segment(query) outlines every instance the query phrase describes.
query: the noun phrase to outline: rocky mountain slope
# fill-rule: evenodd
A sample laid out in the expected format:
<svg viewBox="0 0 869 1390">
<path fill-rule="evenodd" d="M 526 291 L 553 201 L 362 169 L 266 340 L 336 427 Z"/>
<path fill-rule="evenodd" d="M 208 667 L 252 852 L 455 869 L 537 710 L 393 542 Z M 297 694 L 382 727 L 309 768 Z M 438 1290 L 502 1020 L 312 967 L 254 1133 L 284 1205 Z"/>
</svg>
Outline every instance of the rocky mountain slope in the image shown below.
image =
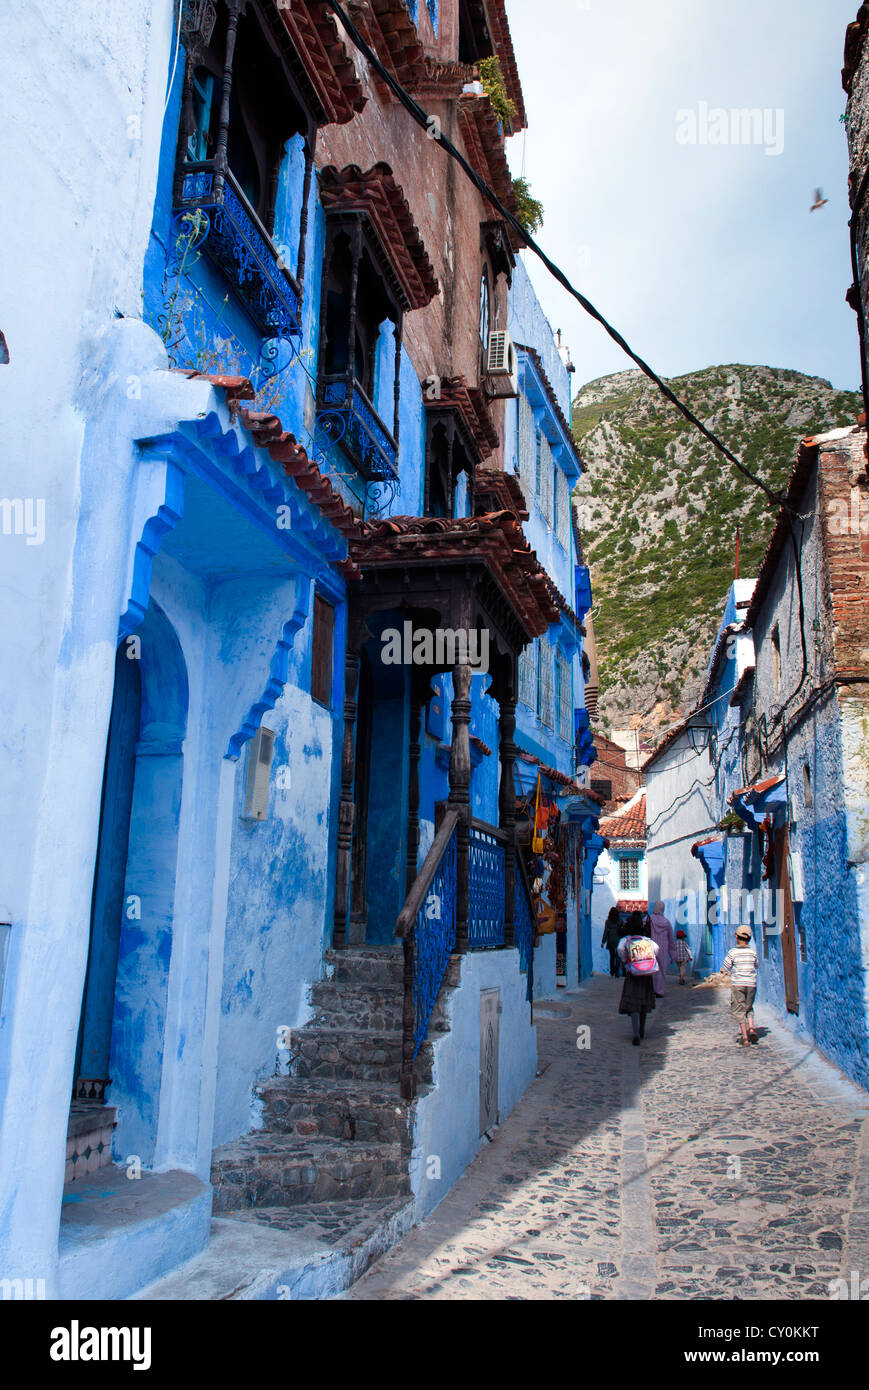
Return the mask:
<svg viewBox="0 0 869 1390">
<path fill-rule="evenodd" d="M 600 722 L 604 728 L 640 727 L 652 731 L 686 712 L 697 700 L 734 570 L 736 528 L 740 529 L 740 576 L 756 574 L 775 519 L 763 493 L 751 485 L 672 407 L 637 369 L 588 382 L 574 399 L 573 430 L 587 467 L 574 495 L 574 507 L 593 581 L 595 630 L 600 661 Z M 859 393 L 838 390 L 822 379 L 769 367 L 735 365 L 707 368 L 671 381 L 673 388 L 752 471 L 779 488 L 790 474 L 802 436 L 854 423 L 863 406 Z"/>
</svg>

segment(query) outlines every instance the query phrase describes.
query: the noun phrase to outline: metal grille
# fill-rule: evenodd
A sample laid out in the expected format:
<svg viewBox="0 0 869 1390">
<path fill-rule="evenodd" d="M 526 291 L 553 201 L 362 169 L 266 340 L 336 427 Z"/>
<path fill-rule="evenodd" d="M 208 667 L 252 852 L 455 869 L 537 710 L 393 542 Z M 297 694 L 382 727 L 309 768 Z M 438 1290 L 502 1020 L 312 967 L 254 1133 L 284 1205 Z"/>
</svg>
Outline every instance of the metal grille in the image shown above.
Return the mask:
<svg viewBox="0 0 869 1390">
<path fill-rule="evenodd" d="M 556 501 L 557 523 L 557 539 L 568 554 L 570 547 L 570 484 L 566 474 L 558 467 L 556 473 L 556 483 L 557 497 Z"/>
<path fill-rule="evenodd" d="M 535 477 L 535 428 L 533 411 L 525 395 L 519 397 L 519 467 L 520 483 L 526 500 L 529 504 L 536 490 Z"/>
<path fill-rule="evenodd" d="M 519 655 L 519 701 L 531 709 L 535 709 L 537 701 L 536 658 L 536 643 L 530 643 Z"/>
<path fill-rule="evenodd" d="M 456 861 L 457 837 L 454 830 L 432 882 L 428 894 L 417 915 L 414 932 L 414 1058 L 427 1035 L 429 1023 L 456 940 Z"/>
<path fill-rule="evenodd" d="M 556 664 L 557 729 L 558 737 L 568 743 L 572 743 L 573 733 L 571 682 L 571 670 L 569 662 L 561 651 L 557 649 L 555 658 Z"/>
<path fill-rule="evenodd" d="M 636 892 L 639 888 L 639 868 L 637 859 L 623 858 L 619 862 L 619 878 L 620 890 L 624 892 Z"/>
<path fill-rule="evenodd" d="M 550 729 L 554 729 L 553 649 L 546 640 L 541 639 L 538 644 L 538 715 L 541 721 Z"/>
<path fill-rule="evenodd" d="M 549 442 L 541 431 L 539 437 L 540 462 L 539 467 L 539 486 L 538 490 L 539 502 L 544 517 L 551 526 L 553 519 L 553 491 L 555 466 Z"/>
<path fill-rule="evenodd" d="M 469 925 L 469 946 L 473 951 L 504 946 L 504 923 L 505 849 L 494 837 L 472 827 L 470 840 Z"/>
</svg>

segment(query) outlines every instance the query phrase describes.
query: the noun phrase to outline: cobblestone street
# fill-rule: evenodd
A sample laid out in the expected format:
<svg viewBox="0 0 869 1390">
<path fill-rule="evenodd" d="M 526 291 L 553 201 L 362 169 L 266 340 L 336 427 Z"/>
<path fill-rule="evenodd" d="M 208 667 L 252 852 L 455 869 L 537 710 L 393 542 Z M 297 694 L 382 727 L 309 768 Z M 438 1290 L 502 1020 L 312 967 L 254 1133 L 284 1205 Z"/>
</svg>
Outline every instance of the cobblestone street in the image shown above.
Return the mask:
<svg viewBox="0 0 869 1390">
<path fill-rule="evenodd" d="M 373 1267 L 344 1297 L 355 1299 L 830 1299 L 830 1280 L 869 1277 L 869 1098 L 761 1012 L 757 1047 L 737 1048 L 727 989 L 673 987 L 652 1016 L 642 1048 L 631 1047 L 629 1020 L 616 1014 L 621 982 L 598 976 L 575 991 L 536 1007 L 541 1075 L 434 1214 Z M 590 1027 L 590 1050 L 577 1049 L 577 1027 Z"/>
</svg>

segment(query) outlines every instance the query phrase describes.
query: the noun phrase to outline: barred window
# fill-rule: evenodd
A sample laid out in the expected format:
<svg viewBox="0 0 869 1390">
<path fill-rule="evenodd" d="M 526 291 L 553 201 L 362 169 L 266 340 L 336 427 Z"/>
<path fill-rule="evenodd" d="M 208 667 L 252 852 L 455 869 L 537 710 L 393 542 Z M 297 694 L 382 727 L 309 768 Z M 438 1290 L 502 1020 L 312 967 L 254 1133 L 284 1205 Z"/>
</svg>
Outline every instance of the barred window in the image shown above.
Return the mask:
<svg viewBox="0 0 869 1390">
<path fill-rule="evenodd" d="M 541 510 L 546 521 L 551 525 L 553 518 L 553 492 L 555 467 L 549 442 L 541 430 L 538 437 L 539 441 L 538 472 L 538 499 Z"/>
<path fill-rule="evenodd" d="M 572 743 L 573 732 L 572 727 L 572 710 L 571 671 L 570 664 L 565 656 L 561 651 L 557 649 L 555 658 L 556 664 L 556 697 L 557 729 L 558 737 L 568 743 Z"/>
<path fill-rule="evenodd" d="M 533 710 L 536 706 L 537 700 L 536 662 L 536 644 L 532 643 L 523 649 L 519 657 L 519 701 Z"/>
<path fill-rule="evenodd" d="M 629 858 L 620 858 L 619 863 L 619 887 L 621 892 L 639 892 L 639 864 L 637 859 Z"/>
<path fill-rule="evenodd" d="M 520 484 L 526 501 L 530 503 L 536 490 L 535 473 L 535 428 L 533 411 L 524 393 L 519 399 L 519 470 Z"/>
<path fill-rule="evenodd" d="M 568 554 L 570 550 L 570 531 L 571 527 L 570 510 L 570 484 L 566 474 L 560 468 L 556 468 L 556 517 L 555 526 L 557 539 Z"/>
<path fill-rule="evenodd" d="M 545 639 L 541 639 L 538 644 L 538 698 L 537 702 L 538 716 L 543 724 L 552 730 L 555 724 L 554 711 L 553 652 L 550 645 Z"/>
</svg>

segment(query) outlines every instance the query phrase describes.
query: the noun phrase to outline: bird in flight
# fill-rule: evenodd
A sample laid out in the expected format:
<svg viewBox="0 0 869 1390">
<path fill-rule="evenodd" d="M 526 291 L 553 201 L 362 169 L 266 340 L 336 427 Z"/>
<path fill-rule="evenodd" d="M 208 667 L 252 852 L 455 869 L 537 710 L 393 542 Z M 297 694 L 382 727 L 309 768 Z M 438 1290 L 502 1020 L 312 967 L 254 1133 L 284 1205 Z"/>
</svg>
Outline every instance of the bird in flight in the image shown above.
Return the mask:
<svg viewBox="0 0 869 1390">
<path fill-rule="evenodd" d="M 809 208 L 812 213 L 827 204 L 828 200 L 824 198 L 822 189 L 819 188 L 815 190 L 813 207 Z"/>
</svg>

